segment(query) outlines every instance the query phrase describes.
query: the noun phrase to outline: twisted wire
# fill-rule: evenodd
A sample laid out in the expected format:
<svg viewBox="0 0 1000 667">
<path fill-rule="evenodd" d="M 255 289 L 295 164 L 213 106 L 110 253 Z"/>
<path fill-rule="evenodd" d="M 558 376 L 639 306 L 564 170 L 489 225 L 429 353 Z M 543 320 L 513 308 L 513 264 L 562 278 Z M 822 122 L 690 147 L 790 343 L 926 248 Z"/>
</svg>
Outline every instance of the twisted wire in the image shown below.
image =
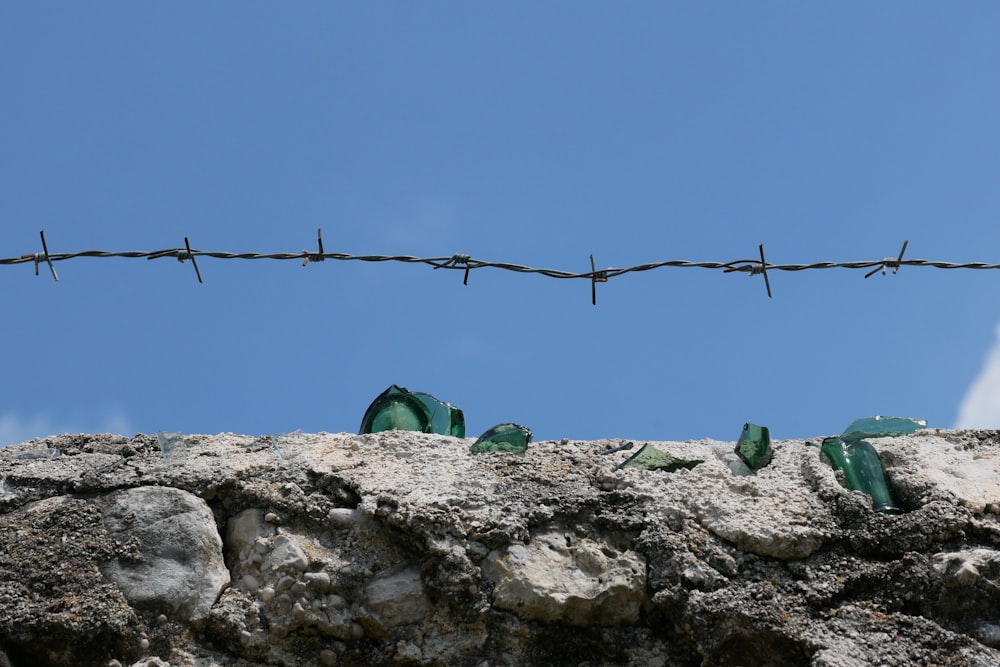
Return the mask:
<svg viewBox="0 0 1000 667">
<path fill-rule="evenodd" d="M 51 263 L 80 258 L 145 258 L 149 260 L 171 257 L 183 262 L 189 259 L 194 263 L 200 282 L 201 276 L 195 261 L 196 257 L 230 260 L 301 260 L 303 264 L 328 260 L 342 261 L 391 262 L 428 265 L 436 269 L 463 270 L 467 283 L 470 270 L 489 268 L 561 279 L 586 279 L 595 284 L 625 274 L 643 272 L 664 268 L 698 268 L 767 276 L 768 271 L 792 272 L 833 269 L 868 270 L 866 278 L 881 270 L 893 269 L 894 274 L 901 267 L 925 267 L 954 270 L 1000 270 L 1000 264 L 981 262 L 954 262 L 920 259 L 903 259 L 901 252 L 898 258 L 856 261 L 827 261 L 807 263 L 770 263 L 763 260 L 763 246 L 759 259 L 737 259 L 726 262 L 708 261 L 670 260 L 646 263 L 625 267 L 594 268 L 592 257 L 591 271 L 578 272 L 529 266 L 507 262 L 480 260 L 464 254 L 435 257 L 419 257 L 407 255 L 359 255 L 324 252 L 321 232 L 318 236 L 319 252 L 302 251 L 269 253 L 208 251 L 192 249 L 185 237 L 185 247 L 148 251 L 117 251 L 91 250 L 57 253 L 48 251 L 43 231 L 41 235 L 44 252 L 26 254 L 15 257 L 0 258 L 0 265 L 12 265 L 34 263 L 37 275 L 40 262 L 48 263 L 54 278 L 59 280 Z"/>
</svg>

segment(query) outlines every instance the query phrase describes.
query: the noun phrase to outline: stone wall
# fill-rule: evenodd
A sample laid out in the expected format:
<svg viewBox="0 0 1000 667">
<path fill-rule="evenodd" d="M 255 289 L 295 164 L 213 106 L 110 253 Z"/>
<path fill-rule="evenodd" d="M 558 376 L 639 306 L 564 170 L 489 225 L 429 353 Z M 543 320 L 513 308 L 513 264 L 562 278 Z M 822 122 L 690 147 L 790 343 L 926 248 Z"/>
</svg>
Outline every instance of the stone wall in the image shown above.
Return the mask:
<svg viewBox="0 0 1000 667">
<path fill-rule="evenodd" d="M 655 443 L 660 450 L 705 463 L 672 473 L 616 468 L 631 452 L 609 452 L 623 440 L 534 442 L 525 454 L 469 453 L 471 441 L 413 433 L 298 435 L 279 442 L 280 459 L 270 437 L 192 436 L 165 461 L 153 436 L 62 435 L 0 450 L 0 662 L 20 667 L 86 665 L 618 665 L 999 665 L 1000 645 L 1000 435 L 995 431 L 931 431 L 875 441 L 905 514 L 873 514 L 867 495 L 846 490 L 833 470 L 800 440 L 778 441 L 772 463 L 754 474 L 732 454 L 733 444 L 713 441 Z"/>
</svg>

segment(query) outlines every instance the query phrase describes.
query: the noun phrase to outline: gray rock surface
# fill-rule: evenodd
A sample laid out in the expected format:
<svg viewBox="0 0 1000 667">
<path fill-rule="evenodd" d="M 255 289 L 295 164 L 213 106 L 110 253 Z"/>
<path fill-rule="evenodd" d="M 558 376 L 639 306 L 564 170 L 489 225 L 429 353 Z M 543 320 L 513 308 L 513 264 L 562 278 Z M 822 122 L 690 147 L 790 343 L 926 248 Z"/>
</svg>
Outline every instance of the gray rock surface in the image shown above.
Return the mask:
<svg viewBox="0 0 1000 667">
<path fill-rule="evenodd" d="M 528 545 L 514 544 L 492 552 L 482 565 L 487 581 L 493 585 L 493 607 L 517 613 L 526 618 L 550 622 L 563 621 L 577 625 L 608 625 L 633 624 L 639 621 L 641 609 L 646 601 L 645 563 L 633 552 L 618 553 L 607 543 L 560 532 L 535 534 Z"/>
<path fill-rule="evenodd" d="M 95 501 L 101 509 L 105 526 L 111 539 L 120 542 L 136 542 L 138 549 L 138 557 L 117 558 L 101 563 L 101 570 L 107 580 L 116 585 L 133 607 L 164 613 L 182 622 L 196 621 L 205 617 L 230 579 L 222 554 L 222 543 L 213 514 L 204 500 L 186 491 L 170 487 L 144 486 L 115 491 L 98 497 Z"/>
<path fill-rule="evenodd" d="M 867 495 L 846 490 L 815 449 L 798 440 L 778 441 L 772 463 L 753 474 L 732 454 L 733 443 L 702 441 L 652 443 L 675 456 L 706 461 L 693 469 L 669 473 L 616 468 L 629 451 L 601 454 L 622 440 L 534 442 L 525 454 L 469 453 L 471 441 L 417 433 L 302 434 L 280 441 L 280 459 L 268 439 L 233 435 L 193 436 L 165 462 L 151 436 L 65 435 L 0 449 L 0 665 L 53 667 L 67 665 L 552 665 L 999 665 L 1000 656 L 1000 432 L 933 430 L 875 441 L 905 514 L 874 514 Z"/>
</svg>

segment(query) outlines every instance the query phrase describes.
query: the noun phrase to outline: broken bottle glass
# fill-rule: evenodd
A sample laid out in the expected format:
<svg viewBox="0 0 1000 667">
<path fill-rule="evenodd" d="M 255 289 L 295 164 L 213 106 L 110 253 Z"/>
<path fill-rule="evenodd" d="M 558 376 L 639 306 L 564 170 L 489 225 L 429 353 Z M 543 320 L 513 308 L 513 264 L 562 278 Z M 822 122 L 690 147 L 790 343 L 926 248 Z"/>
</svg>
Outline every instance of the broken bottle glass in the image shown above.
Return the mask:
<svg viewBox="0 0 1000 667">
<path fill-rule="evenodd" d="M 678 458 L 657 449 L 646 443 L 638 452 L 630 457 L 618 467 L 619 469 L 632 468 L 651 470 L 662 470 L 668 472 L 673 472 L 682 468 L 691 469 L 705 460 L 686 460 Z"/>
<path fill-rule="evenodd" d="M 513 423 L 503 423 L 489 429 L 481 435 L 471 447 L 470 451 L 475 453 L 491 451 L 496 452 L 524 452 L 532 438 L 532 432 L 529 428 Z"/>
<path fill-rule="evenodd" d="M 174 464 L 183 462 L 187 455 L 187 451 L 191 444 L 184 434 L 176 432 L 169 432 L 157 431 L 156 436 L 162 457 L 166 463 Z"/>
<path fill-rule="evenodd" d="M 772 457 L 771 441 L 768 428 L 747 422 L 744 425 L 743 430 L 735 448 L 735 453 L 749 468 L 756 471 L 768 464 Z"/>
<path fill-rule="evenodd" d="M 880 416 L 874 416 L 855 420 L 844 430 L 840 437 L 845 442 L 849 444 L 867 438 L 888 437 L 906 435 L 927 427 L 927 421 L 909 418 Z"/>
<path fill-rule="evenodd" d="M 461 410 L 448 403 L 440 401 L 429 394 L 409 391 L 396 385 L 392 385 L 371 403 L 364 416 L 359 430 L 360 434 L 373 433 L 390 430 L 400 430 L 442 434 L 461 438 L 465 436 L 465 428 L 464 415 Z"/>
<path fill-rule="evenodd" d="M 873 446 L 865 440 L 859 440 L 849 444 L 837 436 L 823 439 L 821 447 L 821 455 L 834 469 L 843 471 L 845 484 L 849 490 L 861 491 L 871 496 L 873 511 L 889 514 L 899 514 L 903 512 L 895 500 L 879 455 Z"/>
</svg>

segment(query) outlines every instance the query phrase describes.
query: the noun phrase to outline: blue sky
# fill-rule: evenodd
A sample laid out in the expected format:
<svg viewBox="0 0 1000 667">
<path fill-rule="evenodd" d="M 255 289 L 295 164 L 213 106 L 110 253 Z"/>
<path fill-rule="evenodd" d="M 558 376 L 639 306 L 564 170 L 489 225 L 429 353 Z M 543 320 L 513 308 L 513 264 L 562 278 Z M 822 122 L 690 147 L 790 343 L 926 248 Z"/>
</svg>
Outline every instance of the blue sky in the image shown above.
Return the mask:
<svg viewBox="0 0 1000 667">
<path fill-rule="evenodd" d="M 51 251 L 176 249 L 187 235 L 196 250 L 275 252 L 313 250 L 319 226 L 328 252 L 474 257 L 585 273 L 592 253 L 600 269 L 671 259 L 723 261 L 754 257 L 761 242 L 772 263 L 871 260 L 894 256 L 908 238 L 907 258 L 1000 262 L 1000 48 L 997 3 L 533 3 L 46 3 L 0 4 L 0 258 L 38 252 L 43 228 Z M 60 282 L 26 264 L 0 267 L 3 302 L 0 444 L 61 431 L 273 434 L 286 431 L 355 431 L 370 400 L 392 383 L 433 394 L 464 409 L 472 437 L 504 420 L 530 425 L 538 438 L 736 439 L 745 420 L 769 426 L 775 438 L 836 434 L 857 416 L 889 414 L 926 418 L 932 426 L 1000 426 L 999 273 L 906 267 L 886 277 L 845 270 L 770 274 L 775 298 L 767 299 L 761 278 L 699 269 L 666 269 L 624 276 L 598 286 L 598 306 L 590 304 L 590 283 L 479 269 L 463 287 L 461 274 L 417 265 L 198 260 L 205 284 L 198 284 L 191 266 L 168 259 L 79 259 L 57 263 Z"/>
</svg>

